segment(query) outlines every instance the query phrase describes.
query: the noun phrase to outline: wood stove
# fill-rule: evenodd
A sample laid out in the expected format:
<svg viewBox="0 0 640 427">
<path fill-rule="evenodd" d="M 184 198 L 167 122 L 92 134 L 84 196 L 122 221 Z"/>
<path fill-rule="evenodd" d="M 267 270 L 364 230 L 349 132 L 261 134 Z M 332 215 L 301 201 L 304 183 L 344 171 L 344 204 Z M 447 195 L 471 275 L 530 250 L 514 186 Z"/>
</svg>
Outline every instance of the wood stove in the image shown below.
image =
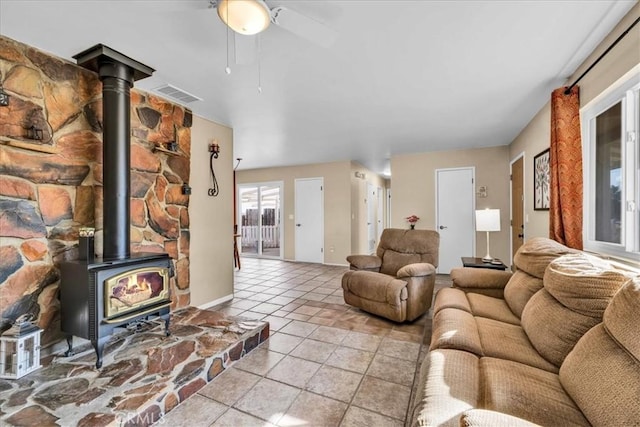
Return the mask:
<svg viewBox="0 0 640 427">
<path fill-rule="evenodd" d="M 165 332 L 169 335 L 169 322 L 170 304 L 169 279 L 173 274 L 172 261 L 167 254 L 136 254 L 126 259 L 109 261 L 95 260 L 91 262 L 80 260 L 61 263 L 62 280 L 60 286 L 61 314 L 61 328 L 67 334 L 68 350 L 67 355 L 73 354 L 73 335 L 90 340 L 95 349 L 97 358 L 96 367 L 101 368 L 104 346 L 114 329 L 153 316 L 158 316 L 165 321 Z"/>
<path fill-rule="evenodd" d="M 61 303 L 61 325 L 69 346 L 68 355 L 72 355 L 74 335 L 90 340 L 95 349 L 97 357 L 96 367 L 101 368 L 104 345 L 115 328 L 153 316 L 159 316 L 165 321 L 165 333 L 169 335 L 170 289 L 169 280 L 173 275 L 173 262 L 167 254 L 146 253 L 130 255 L 130 90 L 135 80 L 148 77 L 153 73 L 153 69 L 103 45 L 97 45 L 74 56 L 79 65 L 98 73 L 103 86 L 103 173 L 104 245 L 102 258 L 94 258 L 94 233 L 81 230 L 79 242 L 79 260 L 61 263 L 60 299 Z"/>
</svg>

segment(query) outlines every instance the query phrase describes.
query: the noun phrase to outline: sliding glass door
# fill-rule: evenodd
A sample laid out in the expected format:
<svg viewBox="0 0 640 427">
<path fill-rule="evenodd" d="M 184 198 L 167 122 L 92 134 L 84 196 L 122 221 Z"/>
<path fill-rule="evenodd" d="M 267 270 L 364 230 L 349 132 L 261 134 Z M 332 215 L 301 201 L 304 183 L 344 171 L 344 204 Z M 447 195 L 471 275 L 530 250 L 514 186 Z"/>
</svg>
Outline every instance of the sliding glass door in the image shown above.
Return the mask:
<svg viewBox="0 0 640 427">
<path fill-rule="evenodd" d="M 282 258 L 281 247 L 282 230 L 281 223 L 281 205 L 282 183 L 264 183 L 262 184 L 244 184 L 239 186 L 239 219 L 241 239 L 241 251 L 243 255 L 251 255 L 278 258 Z"/>
</svg>

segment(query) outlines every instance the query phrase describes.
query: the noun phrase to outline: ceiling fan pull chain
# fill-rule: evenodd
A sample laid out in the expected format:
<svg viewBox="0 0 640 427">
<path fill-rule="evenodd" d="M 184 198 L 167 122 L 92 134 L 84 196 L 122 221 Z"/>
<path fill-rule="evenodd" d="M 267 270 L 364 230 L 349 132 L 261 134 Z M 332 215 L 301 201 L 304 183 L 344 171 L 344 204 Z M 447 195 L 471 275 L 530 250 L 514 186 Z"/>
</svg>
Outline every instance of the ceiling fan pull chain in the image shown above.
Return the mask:
<svg viewBox="0 0 640 427">
<path fill-rule="evenodd" d="M 225 71 L 229 76 L 231 73 L 231 71 L 229 63 L 229 33 L 230 29 L 228 25 L 226 27 L 226 66 Z M 229 8 L 227 7 L 225 12 L 227 21 L 228 23 L 229 15 Z"/>
<path fill-rule="evenodd" d="M 256 40 L 257 44 L 257 52 L 258 84 L 258 93 L 260 94 L 262 93 L 261 80 L 261 37 L 259 33 Z"/>
</svg>

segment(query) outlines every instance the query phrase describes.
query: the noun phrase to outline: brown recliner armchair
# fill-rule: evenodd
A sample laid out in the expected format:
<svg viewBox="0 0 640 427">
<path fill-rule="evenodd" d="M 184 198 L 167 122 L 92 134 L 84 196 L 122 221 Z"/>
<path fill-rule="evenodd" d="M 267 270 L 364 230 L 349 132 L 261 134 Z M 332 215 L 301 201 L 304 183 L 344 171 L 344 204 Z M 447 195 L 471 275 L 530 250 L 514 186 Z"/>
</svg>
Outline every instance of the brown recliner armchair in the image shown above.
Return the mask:
<svg viewBox="0 0 640 427">
<path fill-rule="evenodd" d="M 353 255 L 346 257 L 352 269 L 343 275 L 342 282 L 345 302 L 368 312 L 399 322 L 414 320 L 431 308 L 435 278 L 435 269 L 438 265 L 439 235 L 436 231 L 425 230 L 385 229 L 382 234 L 376 255 Z"/>
</svg>

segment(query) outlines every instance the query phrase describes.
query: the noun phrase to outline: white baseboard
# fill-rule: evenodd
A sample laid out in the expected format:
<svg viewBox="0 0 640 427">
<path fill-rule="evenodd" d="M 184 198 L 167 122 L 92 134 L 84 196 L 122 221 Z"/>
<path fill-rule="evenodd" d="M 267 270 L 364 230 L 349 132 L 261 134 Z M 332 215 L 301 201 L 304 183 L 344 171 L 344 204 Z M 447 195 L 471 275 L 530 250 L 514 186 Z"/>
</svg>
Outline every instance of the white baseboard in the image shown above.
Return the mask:
<svg viewBox="0 0 640 427">
<path fill-rule="evenodd" d="M 324 263 L 324 265 L 331 266 L 348 267 L 349 267 L 349 264 L 333 263 Z"/>
<path fill-rule="evenodd" d="M 233 294 L 229 294 L 229 295 L 222 297 L 210 302 L 201 305 L 196 308 L 202 309 L 206 309 L 223 303 L 229 301 L 233 299 Z"/>
<path fill-rule="evenodd" d="M 332 266 L 349 267 L 349 264 L 333 263 L 322 262 L 317 264 L 323 265 Z M 285 261 L 295 263 L 307 263 L 309 262 L 299 261 L 298 261 L 294 259 L 284 259 L 281 261 Z"/>
</svg>

